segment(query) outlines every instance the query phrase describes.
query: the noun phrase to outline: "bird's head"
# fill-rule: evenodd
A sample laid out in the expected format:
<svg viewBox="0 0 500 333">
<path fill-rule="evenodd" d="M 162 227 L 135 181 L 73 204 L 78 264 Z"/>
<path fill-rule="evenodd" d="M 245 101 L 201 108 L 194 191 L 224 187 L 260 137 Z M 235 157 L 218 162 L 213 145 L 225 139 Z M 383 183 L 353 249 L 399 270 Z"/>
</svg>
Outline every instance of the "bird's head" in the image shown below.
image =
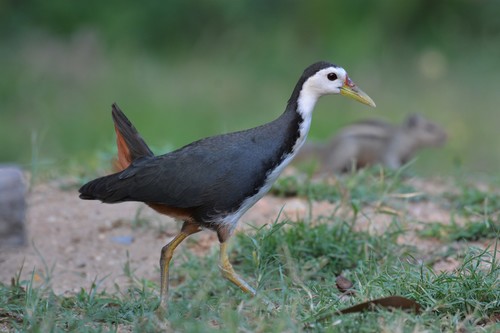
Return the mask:
<svg viewBox="0 0 500 333">
<path fill-rule="evenodd" d="M 301 79 L 303 80 L 302 87 L 302 93 L 311 94 L 317 97 L 328 94 L 340 94 L 354 99 L 364 104 L 374 107 L 376 106 L 373 100 L 356 85 L 349 77 L 343 68 L 326 62 L 318 62 L 308 67 L 304 72 Z"/>
</svg>

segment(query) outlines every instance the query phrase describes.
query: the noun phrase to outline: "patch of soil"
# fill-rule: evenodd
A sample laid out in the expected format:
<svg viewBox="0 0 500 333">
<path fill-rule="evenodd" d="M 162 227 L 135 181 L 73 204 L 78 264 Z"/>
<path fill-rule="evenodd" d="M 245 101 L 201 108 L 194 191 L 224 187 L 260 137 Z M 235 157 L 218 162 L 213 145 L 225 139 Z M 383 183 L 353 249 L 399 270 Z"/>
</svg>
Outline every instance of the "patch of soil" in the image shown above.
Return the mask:
<svg viewBox="0 0 500 333">
<path fill-rule="evenodd" d="M 161 248 L 177 234 L 181 224 L 168 217 L 160 215 L 141 203 L 103 204 L 97 201 L 79 200 L 75 185 L 71 190 L 62 190 L 60 181 L 35 186 L 29 194 L 27 224 L 29 244 L 19 248 L 2 249 L 0 253 L 0 281 L 7 284 L 22 268 L 21 279 L 30 279 L 33 272 L 35 283 L 43 283 L 48 276 L 55 292 L 59 294 L 79 292 L 81 288 L 89 289 L 94 282 L 98 282 L 101 289 L 113 290 L 115 284 L 123 288 L 130 282 L 124 272 L 124 268 L 128 263 L 136 276 L 159 282 L 159 260 Z M 348 217 L 351 208 L 325 202 L 313 202 L 311 206 L 304 198 L 281 198 L 265 196 L 241 218 L 238 233 L 247 229 L 251 226 L 268 224 L 285 219 L 310 221 L 320 216 L 338 215 Z M 401 209 L 402 222 L 407 230 L 417 230 L 425 222 L 450 223 L 450 214 L 436 204 L 424 201 L 409 204 Z M 182 260 L 181 252 L 188 250 L 201 255 L 211 250 L 219 251 L 216 233 L 205 231 L 194 235 L 179 247 L 172 261 Z M 394 213 L 384 215 L 382 207 L 367 207 L 359 216 L 356 227 L 378 233 L 384 232 L 393 219 Z M 432 251 L 444 245 L 434 240 L 422 240 L 410 231 L 400 238 L 399 242 L 414 245 L 427 251 Z M 456 269 L 456 261 L 446 259 L 439 262 L 438 269 Z M 420 187 L 430 186 L 420 182 Z M 436 191 L 434 182 L 431 190 Z"/>
</svg>

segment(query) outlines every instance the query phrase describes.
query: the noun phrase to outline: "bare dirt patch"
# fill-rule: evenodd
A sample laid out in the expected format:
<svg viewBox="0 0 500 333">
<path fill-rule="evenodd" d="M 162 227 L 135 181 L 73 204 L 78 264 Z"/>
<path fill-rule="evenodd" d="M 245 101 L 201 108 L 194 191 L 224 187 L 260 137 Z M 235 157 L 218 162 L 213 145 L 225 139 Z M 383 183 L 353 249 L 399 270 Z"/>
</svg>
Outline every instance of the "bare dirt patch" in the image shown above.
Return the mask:
<svg viewBox="0 0 500 333">
<path fill-rule="evenodd" d="M 122 287 L 129 282 L 123 270 L 128 262 L 137 276 L 159 283 L 159 262 L 160 249 L 179 231 L 180 223 L 168 217 L 159 215 L 141 203 L 125 203 L 109 205 L 94 201 L 85 201 L 78 198 L 76 186 L 63 190 L 59 181 L 35 186 L 28 196 L 28 219 L 27 224 L 29 244 L 19 248 L 2 249 L 0 253 L 0 281 L 7 284 L 22 268 L 21 279 L 30 279 L 32 272 L 36 283 L 41 283 L 49 274 L 54 291 L 59 294 L 79 292 L 81 288 L 89 289 L 94 282 L 100 282 L 100 288 L 113 289 L 115 283 Z M 303 198 L 281 198 L 266 196 L 247 212 L 241 219 L 238 232 L 250 229 L 250 225 L 262 225 L 285 219 L 311 221 L 321 216 L 331 216 L 335 214 L 348 214 L 348 208 L 338 207 L 338 203 L 318 202 L 309 203 Z M 436 240 L 421 239 L 412 231 L 417 230 L 426 222 L 450 223 L 450 213 L 433 202 L 423 201 L 414 203 L 408 203 L 399 209 L 401 223 L 410 231 L 399 239 L 400 243 L 411 244 L 430 253 L 446 245 Z M 378 233 L 384 232 L 393 219 L 394 214 L 383 214 L 383 207 L 365 207 L 358 218 L 356 227 Z M 180 246 L 176 255 L 182 259 L 182 251 L 192 251 L 201 255 L 218 250 L 216 234 L 206 231 L 193 236 Z M 455 259 L 444 258 L 436 263 L 437 270 L 452 270 L 458 265 Z M 435 182 L 428 184 L 419 180 L 418 187 L 423 191 L 430 188 L 434 191 L 439 191 Z M 473 244 L 484 248 L 488 242 Z"/>
</svg>

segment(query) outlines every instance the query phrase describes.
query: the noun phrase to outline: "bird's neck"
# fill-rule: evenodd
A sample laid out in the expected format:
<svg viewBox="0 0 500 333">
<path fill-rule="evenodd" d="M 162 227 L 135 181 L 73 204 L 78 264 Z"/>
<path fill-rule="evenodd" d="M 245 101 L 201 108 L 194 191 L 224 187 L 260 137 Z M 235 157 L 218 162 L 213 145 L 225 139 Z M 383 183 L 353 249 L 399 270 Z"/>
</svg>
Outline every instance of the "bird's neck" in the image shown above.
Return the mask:
<svg viewBox="0 0 500 333">
<path fill-rule="evenodd" d="M 265 161 L 266 179 L 264 185 L 259 191 L 260 196 L 267 192 L 283 170 L 290 163 L 304 143 L 310 128 L 312 112 L 317 99 L 296 89 L 288 102 L 285 112 L 278 118 L 274 121 L 258 128 L 263 131 L 263 134 L 266 138 L 266 146 L 271 147 L 270 152 L 267 156 L 268 160 Z"/>
<path fill-rule="evenodd" d="M 287 105 L 287 107 L 282 117 L 290 117 L 291 115 L 296 124 L 296 141 L 293 148 L 293 153 L 296 153 L 304 143 L 308 135 L 312 119 L 312 113 L 319 96 L 315 92 L 302 86 L 304 85 L 297 85 Z"/>
</svg>

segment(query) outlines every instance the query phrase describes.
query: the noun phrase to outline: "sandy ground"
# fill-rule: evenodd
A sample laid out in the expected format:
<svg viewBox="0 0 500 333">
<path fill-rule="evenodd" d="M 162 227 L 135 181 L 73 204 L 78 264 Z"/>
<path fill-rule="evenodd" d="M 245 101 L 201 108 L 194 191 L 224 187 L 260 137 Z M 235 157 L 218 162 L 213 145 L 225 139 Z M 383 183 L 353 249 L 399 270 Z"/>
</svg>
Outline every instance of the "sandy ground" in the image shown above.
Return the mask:
<svg viewBox="0 0 500 333">
<path fill-rule="evenodd" d="M 102 204 L 96 201 L 85 201 L 78 198 L 76 185 L 68 187 L 67 182 L 54 181 L 50 183 L 34 186 L 27 199 L 29 208 L 27 222 L 29 244 L 23 247 L 10 249 L 2 248 L 0 254 L 0 281 L 7 284 L 22 268 L 21 279 L 29 279 L 33 271 L 35 283 L 42 283 L 48 275 L 56 294 L 75 293 L 82 288 L 89 289 L 94 281 L 100 281 L 100 289 L 114 290 L 114 283 L 123 286 L 129 284 L 123 270 L 128 260 L 136 276 L 159 282 L 159 263 L 160 249 L 179 231 L 181 223 L 156 213 L 141 203 Z M 278 198 L 268 195 L 261 200 L 243 216 L 237 232 L 241 232 L 253 225 L 271 224 L 278 218 L 295 220 L 312 216 L 331 216 L 336 209 L 336 214 L 347 215 L 349 210 L 327 202 L 314 202 L 311 211 L 306 200 L 298 198 Z M 426 221 L 449 223 L 450 213 L 432 202 L 423 201 L 416 203 L 404 203 L 398 210 L 407 229 L 414 230 L 421 228 Z M 356 226 L 374 232 L 383 232 L 394 216 L 382 213 L 385 207 L 365 207 L 359 217 Z M 192 236 L 178 248 L 178 252 L 190 250 L 200 255 L 219 248 L 216 235 L 208 230 Z M 427 251 L 434 251 L 446 245 L 433 240 L 422 240 L 411 231 L 399 239 L 401 243 L 412 244 Z M 439 193 L 444 185 L 416 180 L 411 185 L 424 191 Z M 459 263 L 446 258 L 435 264 L 436 269 L 454 269 Z M 473 244 L 477 246 L 487 246 L 485 242 Z"/>
</svg>

